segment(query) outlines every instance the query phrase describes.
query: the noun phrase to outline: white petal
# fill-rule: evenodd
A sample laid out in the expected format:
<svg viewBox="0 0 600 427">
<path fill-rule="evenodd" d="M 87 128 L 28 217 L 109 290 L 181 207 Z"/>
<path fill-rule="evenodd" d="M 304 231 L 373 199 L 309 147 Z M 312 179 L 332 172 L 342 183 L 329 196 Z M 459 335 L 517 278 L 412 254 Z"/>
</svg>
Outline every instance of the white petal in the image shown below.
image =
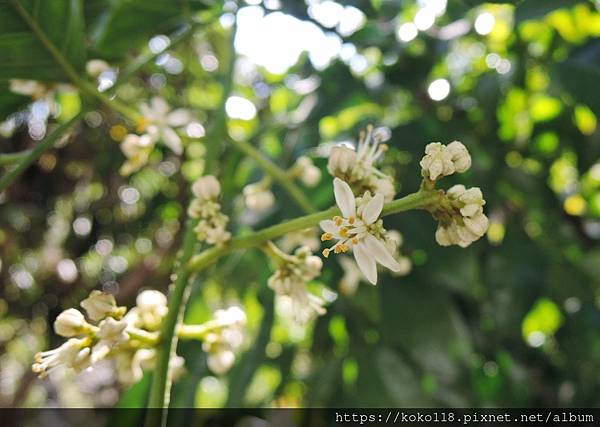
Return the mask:
<svg viewBox="0 0 600 427">
<path fill-rule="evenodd" d="M 172 128 L 166 127 L 162 129 L 162 137 L 163 141 L 174 153 L 179 155 L 183 151 L 180 138 Z"/>
<path fill-rule="evenodd" d="M 338 232 L 338 228 L 333 220 L 324 220 L 319 223 L 319 224 L 321 228 L 324 232 L 335 234 Z"/>
<path fill-rule="evenodd" d="M 377 281 L 377 273 L 376 262 L 374 258 L 370 256 L 367 249 L 362 241 L 359 244 L 353 247 L 353 251 L 355 259 L 359 268 L 365 277 L 368 281 L 375 285 Z"/>
<path fill-rule="evenodd" d="M 401 265 L 394 259 L 392 255 L 388 250 L 384 243 L 379 240 L 371 235 L 367 235 L 364 240 L 365 240 L 365 245 L 371 257 L 384 266 L 392 271 L 396 272 L 401 269 Z"/>
<path fill-rule="evenodd" d="M 191 119 L 191 114 L 188 110 L 184 109 L 176 109 L 170 113 L 167 117 L 167 123 L 171 126 L 175 127 L 179 127 L 187 124 Z"/>
<path fill-rule="evenodd" d="M 355 198 L 349 185 L 345 182 L 339 178 L 335 178 L 333 183 L 334 185 L 334 193 L 336 202 L 341 211 L 343 216 L 347 218 L 351 216 L 355 216 Z"/>
<path fill-rule="evenodd" d="M 151 107 L 154 113 L 157 117 L 162 117 L 166 116 L 170 109 L 169 105 L 168 104 L 163 98 L 159 97 L 153 97 L 151 100 Z"/>
<path fill-rule="evenodd" d="M 367 204 L 363 212 L 362 218 L 364 223 L 367 225 L 373 224 L 379 217 L 381 213 L 383 207 L 384 201 L 384 196 L 381 194 L 376 194 Z"/>
</svg>

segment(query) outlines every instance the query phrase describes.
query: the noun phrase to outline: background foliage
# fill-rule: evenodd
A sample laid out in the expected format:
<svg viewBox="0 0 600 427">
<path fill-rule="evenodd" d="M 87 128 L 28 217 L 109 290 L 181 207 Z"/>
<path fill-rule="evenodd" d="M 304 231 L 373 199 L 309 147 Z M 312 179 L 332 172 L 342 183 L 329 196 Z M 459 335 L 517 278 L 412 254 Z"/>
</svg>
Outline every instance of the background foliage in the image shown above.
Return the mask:
<svg viewBox="0 0 600 427">
<path fill-rule="evenodd" d="M 229 256 L 195 281 L 185 320 L 205 321 L 213 309 L 238 301 L 248 310 L 250 332 L 246 350 L 233 370 L 223 378 L 209 374 L 199 343 L 181 343 L 178 352 L 186 358 L 187 373 L 173 388 L 172 406 L 595 406 L 599 404 L 600 336 L 600 134 L 596 123 L 600 110 L 600 16 L 597 2 L 561 0 L 483 3 L 477 0 L 451 0 L 432 26 L 405 42 L 399 29 L 432 1 L 355 0 L 343 5 L 362 10 L 365 19 L 358 29 L 348 32 L 330 25 L 302 1 L 266 2 L 257 6 L 239 5 L 238 16 L 261 7 L 266 15 L 281 12 L 312 23 L 321 31 L 334 33 L 344 46 L 329 63 L 316 65 L 305 52 L 289 70 L 277 74 L 241 55 L 232 76 L 227 72 L 235 54 L 231 41 L 235 4 L 203 1 L 135 0 L 32 0 L 20 1 L 82 77 L 87 59 L 105 58 L 118 73 L 116 86 L 105 92 L 134 107 L 156 93 L 174 105 L 190 108 L 207 132 L 221 125 L 223 99 L 231 94 L 249 99 L 258 111 L 243 119 L 230 113 L 225 125 L 231 138 L 249 141 L 285 168 L 300 154 L 314 154 L 325 176 L 318 188 L 304 189 L 317 209 L 332 204 L 331 184 L 317 147 L 336 141 L 353 140 L 367 123 L 386 125 L 393 133 L 384 169 L 395 176 L 402 196 L 417 189 L 420 180 L 418 162 L 427 142 L 461 140 L 473 155 L 473 168 L 459 182 L 483 188 L 491 223 L 487 236 L 467 249 L 439 247 L 434 240 L 434 223 L 428 214 L 413 212 L 388 218 L 387 229 L 399 229 L 404 237 L 403 252 L 410 256 L 414 269 L 404 277 L 383 276 L 376 287 L 362 283 L 352 296 L 339 288 L 342 270 L 333 259 L 326 262 L 320 282 L 338 295 L 326 314 L 305 328 L 289 324 L 274 312 L 272 292 L 265 285 L 272 269 L 257 250 Z M 286 193 L 276 186 L 277 208 L 263 216 L 244 210 L 241 188 L 264 174 L 223 138 L 211 140 L 188 130 L 185 154 L 180 158 L 157 147 L 147 167 L 127 178 L 118 174 L 123 158 L 117 142 L 132 124 L 71 87 L 56 86 L 49 103 L 9 92 L 9 79 L 33 79 L 48 83 L 70 83 L 67 76 L 7 0 L 0 1 L 0 120 L 4 120 L 0 152 L 9 153 L 31 148 L 54 126 L 84 110 L 84 119 L 57 148 L 46 153 L 0 196 L 0 404 L 7 406 L 144 406 L 150 378 L 126 390 L 116 384 L 107 365 L 76 376 L 67 372 L 42 382 L 29 371 L 34 353 L 59 343 L 50 326 L 60 310 L 76 305 L 93 288 L 114 292 L 120 304 L 131 305 L 141 288 L 167 289 L 180 240 L 190 183 L 207 168 L 219 171 L 224 191 L 224 205 L 238 234 L 302 214 Z M 450 84 L 450 93 L 437 102 L 429 84 L 443 78 Z M 496 19 L 490 30 L 477 31 L 473 24 L 483 12 Z M 163 52 L 159 46 L 168 38 L 177 43 Z"/>
</svg>

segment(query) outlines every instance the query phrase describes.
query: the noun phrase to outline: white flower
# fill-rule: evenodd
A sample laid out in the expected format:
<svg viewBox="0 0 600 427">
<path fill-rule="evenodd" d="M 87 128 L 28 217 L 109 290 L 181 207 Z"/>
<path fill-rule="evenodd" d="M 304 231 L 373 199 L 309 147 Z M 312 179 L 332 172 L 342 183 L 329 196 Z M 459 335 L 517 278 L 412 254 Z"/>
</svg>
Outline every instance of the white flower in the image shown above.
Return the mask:
<svg viewBox="0 0 600 427">
<path fill-rule="evenodd" d="M 84 315 L 76 309 L 71 308 L 64 311 L 57 317 L 54 323 L 54 328 L 56 333 L 64 337 L 72 337 L 86 333 L 92 327 L 86 321 Z"/>
<path fill-rule="evenodd" d="M 333 176 L 344 175 L 348 173 L 355 165 L 357 156 L 355 151 L 345 146 L 335 146 L 331 151 L 328 162 L 328 170 Z"/>
<path fill-rule="evenodd" d="M 121 143 L 120 147 L 127 160 L 121 167 L 120 172 L 123 175 L 128 175 L 138 170 L 146 164 L 154 146 L 154 143 L 152 139 L 149 135 L 142 135 L 128 134 Z"/>
<path fill-rule="evenodd" d="M 460 141 L 454 141 L 447 146 L 448 151 L 451 155 L 455 170 L 460 173 L 464 172 L 470 168 L 472 160 L 470 155 L 467 149 Z"/>
<path fill-rule="evenodd" d="M 114 296 L 110 294 L 96 290 L 93 290 L 87 298 L 83 300 L 80 304 L 86 311 L 89 318 L 94 321 L 98 321 L 114 313 L 122 315 L 125 309 L 121 310 L 117 308 Z"/>
<path fill-rule="evenodd" d="M 95 78 L 99 76 L 103 72 L 110 68 L 109 64 L 105 61 L 100 59 L 93 59 L 86 62 L 86 73 Z"/>
<path fill-rule="evenodd" d="M 321 178 L 321 170 L 317 167 L 314 164 L 310 158 L 306 156 L 300 156 L 296 161 L 294 168 L 298 171 L 297 174 L 304 185 L 308 187 L 315 187 L 320 182 Z"/>
<path fill-rule="evenodd" d="M 393 271 L 398 271 L 400 266 L 384 242 L 385 230 L 379 217 L 383 208 L 384 198 L 380 193 L 372 197 L 367 191 L 362 198 L 355 199 L 350 186 L 338 178 L 334 178 L 334 191 L 336 202 L 342 214 L 331 220 L 322 221 L 320 225 L 323 230 L 322 240 L 326 241 L 336 239 L 336 243 L 333 247 L 334 253 L 343 253 L 352 250 L 358 266 L 369 282 L 376 285 L 377 277 L 377 262 Z M 323 250 L 325 258 L 330 254 L 331 248 Z"/>
<path fill-rule="evenodd" d="M 447 176 L 453 174 L 455 171 L 455 167 L 452 155 L 444 145 L 438 142 L 427 144 L 425 151 L 425 155 L 420 162 L 424 176 L 428 177 L 429 179 L 434 180 L 442 176 Z"/>
<path fill-rule="evenodd" d="M 311 293 L 307 287 L 307 283 L 319 276 L 322 266 L 322 261 L 319 257 L 312 255 L 311 251 L 306 247 L 301 247 L 296 250 L 293 255 L 283 253 L 273 245 L 271 245 L 273 251 L 279 254 L 280 260 L 279 268 L 272 274 L 268 280 L 268 286 L 275 291 L 279 300 L 288 305 L 293 319 L 297 322 L 302 324 L 307 322 L 312 319 L 315 315 L 323 315 L 326 311 L 324 307 L 325 301 L 321 298 Z"/>
<path fill-rule="evenodd" d="M 245 204 L 251 210 L 258 212 L 263 212 L 269 210 L 273 206 L 275 199 L 273 193 L 260 182 L 255 184 L 250 184 L 244 187 L 243 192 Z"/>
<path fill-rule="evenodd" d="M 137 309 L 136 313 L 141 322 L 148 330 L 153 331 L 159 328 L 164 317 L 168 313 L 167 300 L 165 295 L 158 291 L 152 290 L 145 290 L 139 294 L 136 300 L 136 305 Z"/>
<path fill-rule="evenodd" d="M 91 365 L 91 350 L 87 345 L 89 339 L 83 338 L 84 339 L 71 338 L 59 347 L 55 349 L 43 352 L 37 353 L 35 357 L 35 361 L 32 367 L 32 371 L 37 374 L 42 378 L 46 377 L 50 371 L 62 365 L 72 368 L 79 371 L 84 369 Z"/>
<path fill-rule="evenodd" d="M 356 195 L 362 195 L 366 191 L 376 194 L 383 194 L 385 201 L 391 201 L 395 195 L 395 191 L 392 178 L 379 170 L 375 165 L 387 150 L 388 146 L 382 142 L 389 137 L 389 131 L 385 131 L 368 126 L 366 133 L 362 131 L 356 151 L 344 146 L 334 147 L 329 155 L 328 170 L 332 175 L 346 181 Z"/>
<path fill-rule="evenodd" d="M 204 338 L 203 349 L 207 354 L 207 362 L 210 370 L 217 374 L 223 374 L 230 369 L 235 361 L 235 351 L 242 345 L 244 336 L 244 326 L 246 322 L 246 315 L 239 307 L 233 306 L 224 310 L 217 310 L 214 314 L 213 319 L 205 324 L 210 327 L 210 331 Z"/>
<path fill-rule="evenodd" d="M 157 97 L 153 97 L 148 104 L 142 103 L 140 109 L 143 116 L 142 126 L 147 134 L 151 136 L 153 140 L 162 140 L 175 154 L 181 154 L 183 150 L 181 139 L 174 129 L 187 125 L 192 119 L 191 113 L 185 109 L 180 109 L 172 110 L 168 103 L 163 98 Z"/>
<path fill-rule="evenodd" d="M 349 296 L 354 294 L 360 282 L 364 277 L 361 271 L 358 267 L 356 263 L 349 257 L 345 256 L 341 256 L 339 259 L 340 266 L 342 267 L 344 273 L 338 285 L 342 293 Z"/>
<path fill-rule="evenodd" d="M 219 182 L 213 175 L 208 175 L 200 177 L 196 180 L 192 186 L 192 191 L 195 196 L 199 199 L 204 200 L 216 200 L 219 195 L 221 190 Z"/>
</svg>

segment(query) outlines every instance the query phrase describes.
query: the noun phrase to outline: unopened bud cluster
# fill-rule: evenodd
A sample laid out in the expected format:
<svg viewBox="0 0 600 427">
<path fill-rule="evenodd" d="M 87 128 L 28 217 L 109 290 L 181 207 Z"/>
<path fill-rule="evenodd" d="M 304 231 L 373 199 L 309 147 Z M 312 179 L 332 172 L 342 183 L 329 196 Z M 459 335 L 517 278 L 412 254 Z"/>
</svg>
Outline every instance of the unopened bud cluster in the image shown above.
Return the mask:
<svg viewBox="0 0 600 427">
<path fill-rule="evenodd" d="M 269 242 L 269 253 L 278 264 L 278 269 L 268 278 L 268 286 L 275 291 L 277 298 L 290 305 L 292 318 L 299 323 L 305 323 L 317 315 L 323 315 L 326 311 L 324 307 L 325 301 L 308 290 L 307 284 L 321 274 L 322 260 L 317 256 L 313 255 L 309 248 L 304 246 L 299 248 L 292 254 L 285 254 L 273 244 Z"/>
<path fill-rule="evenodd" d="M 483 207 L 485 203 L 481 190 L 477 187 L 467 189 L 462 185 L 455 185 L 445 192 L 439 202 L 428 208 L 438 222 L 438 228 L 435 235 L 437 243 L 443 246 L 456 245 L 466 247 L 484 235 L 488 227 L 488 219 L 483 212 Z M 429 143 L 425 149 L 425 155 L 420 163 L 425 187 L 430 187 L 434 185 L 436 180 L 457 172 L 464 172 L 471 167 L 471 158 L 467 149 L 462 143 L 455 141 L 446 146 L 440 143 Z"/>
<path fill-rule="evenodd" d="M 290 169 L 288 173 L 293 177 L 297 177 L 305 186 L 310 188 L 314 187 L 318 185 L 321 179 L 321 171 L 318 167 L 314 165 L 313 161 L 307 156 L 300 156 L 293 165 Z"/>
<path fill-rule="evenodd" d="M 438 142 L 428 144 L 425 149 L 425 154 L 420 163 L 422 170 L 422 176 L 434 181 L 442 177 L 451 175 L 456 172 L 461 173 L 469 169 L 471 165 L 471 158 L 469 153 L 465 146 L 460 141 L 454 141 L 446 146 Z"/>
<path fill-rule="evenodd" d="M 355 149 L 345 146 L 337 146 L 332 149 L 328 162 L 328 170 L 332 176 L 339 178 L 349 184 L 355 195 L 360 196 L 368 191 L 374 194 L 383 194 L 385 201 L 391 201 L 395 195 L 393 178 L 385 174 L 376 167 L 376 163 L 381 159 L 388 147 L 383 143 L 388 137 L 387 133 L 381 129 L 375 129 L 370 125 L 365 132 L 361 133 L 358 145 Z"/>
<path fill-rule="evenodd" d="M 226 309 L 215 310 L 213 319 L 205 324 L 208 331 L 203 338 L 203 349 L 207 354 L 207 363 L 210 370 L 217 374 L 223 374 L 231 368 L 235 361 L 235 352 L 241 347 L 244 337 L 244 327 L 246 323 L 246 316 L 243 310 L 235 305 Z"/>
<path fill-rule="evenodd" d="M 443 246 L 458 245 L 462 247 L 466 247 L 481 237 L 486 233 L 488 226 L 488 219 L 483 212 L 483 207 L 485 203 L 482 192 L 479 188 L 475 187 L 467 189 L 462 185 L 455 185 L 446 192 L 445 199 L 436 210 L 433 211 L 434 218 L 438 220 L 438 228 L 435 235 L 437 243 Z"/>
<path fill-rule="evenodd" d="M 60 366 L 80 371 L 90 368 L 97 362 L 104 359 L 114 360 L 117 377 L 122 383 L 129 384 L 141 380 L 144 370 L 154 368 L 160 329 L 168 311 L 166 296 L 159 291 L 147 290 L 140 293 L 136 300 L 136 306 L 127 311 L 126 307 L 118 307 L 112 295 L 94 290 L 81 304 L 87 315 L 74 308 L 67 309 L 58 316 L 54 324 L 55 333 L 69 339 L 56 349 L 38 353 L 31 369 L 42 378 Z M 208 354 L 209 368 L 219 374 L 229 370 L 235 359 L 234 351 L 238 349 L 243 340 L 243 327 L 246 321 L 245 313 L 236 306 L 225 310 L 217 310 L 214 314 L 214 318 L 203 324 L 197 325 L 181 325 L 182 330 L 188 329 L 201 332 L 182 337 L 203 340 L 203 348 Z M 184 359 L 174 354 L 169 360 L 169 371 L 172 379 L 176 379 L 184 370 Z"/>
<path fill-rule="evenodd" d="M 198 179 L 192 186 L 192 191 L 195 197 L 190 204 L 188 211 L 188 215 L 193 218 L 198 218 L 199 222 L 195 228 L 196 235 L 199 241 L 215 245 L 221 244 L 229 240 L 231 235 L 226 229 L 229 220 L 228 216 L 221 212 L 221 206 L 217 201 L 221 191 L 219 182 L 213 175 L 206 175 Z"/>
</svg>

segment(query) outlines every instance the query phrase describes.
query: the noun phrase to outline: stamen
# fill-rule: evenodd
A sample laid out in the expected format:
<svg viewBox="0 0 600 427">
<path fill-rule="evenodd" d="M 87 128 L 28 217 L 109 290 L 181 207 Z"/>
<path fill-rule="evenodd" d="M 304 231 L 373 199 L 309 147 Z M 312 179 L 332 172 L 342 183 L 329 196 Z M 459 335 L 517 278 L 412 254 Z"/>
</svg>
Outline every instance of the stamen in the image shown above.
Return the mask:
<svg viewBox="0 0 600 427">
<path fill-rule="evenodd" d="M 344 253 L 348 251 L 348 247 L 344 244 L 340 243 L 334 247 L 334 251 L 336 254 L 343 253 Z"/>
<path fill-rule="evenodd" d="M 136 130 L 141 133 L 144 132 L 148 124 L 148 120 L 146 118 L 142 117 L 143 118 L 138 119 L 136 123 Z"/>
<path fill-rule="evenodd" d="M 339 216 L 335 216 L 333 219 L 335 223 L 339 228 L 343 222 L 343 218 Z"/>
<path fill-rule="evenodd" d="M 321 241 L 328 241 L 333 239 L 333 235 L 331 233 L 327 232 L 321 235 Z"/>
<path fill-rule="evenodd" d="M 348 229 L 346 227 L 342 227 L 339 231 L 340 235 L 343 237 L 347 237 L 348 235 Z"/>
<path fill-rule="evenodd" d="M 356 238 L 354 238 L 350 241 L 352 241 L 352 244 L 357 245 L 359 241 L 359 239 L 355 237 Z"/>
<path fill-rule="evenodd" d="M 355 220 L 355 217 L 354 216 L 350 216 L 348 219 L 348 221 L 351 225 L 354 224 Z"/>
<path fill-rule="evenodd" d="M 329 254 L 331 250 L 328 248 L 327 248 L 323 250 L 322 253 L 325 258 L 328 258 Z"/>
</svg>

